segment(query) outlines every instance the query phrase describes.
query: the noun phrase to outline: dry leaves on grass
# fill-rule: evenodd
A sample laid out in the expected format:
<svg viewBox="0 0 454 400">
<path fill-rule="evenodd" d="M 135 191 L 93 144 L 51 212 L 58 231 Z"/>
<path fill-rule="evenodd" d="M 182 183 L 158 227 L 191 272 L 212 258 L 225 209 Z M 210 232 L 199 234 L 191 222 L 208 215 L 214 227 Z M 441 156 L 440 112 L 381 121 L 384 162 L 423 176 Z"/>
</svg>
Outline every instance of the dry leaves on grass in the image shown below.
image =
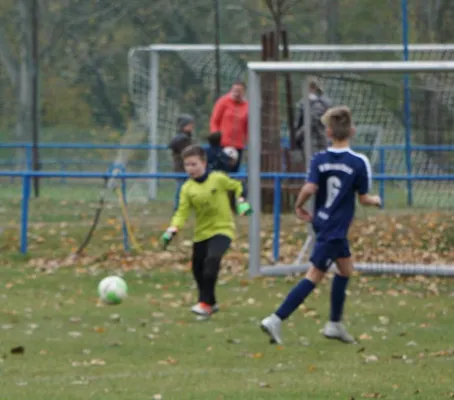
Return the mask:
<svg viewBox="0 0 454 400">
<path fill-rule="evenodd" d="M 390 263 L 417 263 L 429 264 L 454 262 L 454 217 L 452 213 L 431 212 L 429 213 L 390 215 L 383 213 L 354 221 L 350 234 L 350 240 L 355 259 L 359 262 Z M 113 265 L 125 271 L 131 270 L 169 268 L 176 270 L 186 271 L 189 267 L 191 248 L 188 234 L 183 233 L 185 239 L 173 243 L 169 251 L 164 251 L 156 244 L 148 241 L 143 247 L 147 250 L 139 254 L 124 254 L 120 239 L 106 253 L 96 255 L 96 250 L 91 248 L 83 255 L 76 259 L 72 257 L 59 258 L 45 257 L 31 259 L 27 265 L 40 271 L 52 271 L 59 268 L 70 267 L 85 269 L 92 267 L 109 267 Z M 223 275 L 240 275 L 246 271 L 249 257 L 248 238 L 240 227 L 240 233 L 224 260 Z M 290 222 L 281 229 L 280 243 L 281 263 L 292 263 L 299 252 L 306 235 L 304 226 L 293 227 Z M 264 239 L 262 245 L 262 258 L 264 262 L 272 262 L 272 232 L 270 228 L 260 234 Z M 435 295 L 439 292 L 435 284 L 426 289 Z M 387 294 L 398 296 L 400 292 L 396 290 Z"/>
</svg>

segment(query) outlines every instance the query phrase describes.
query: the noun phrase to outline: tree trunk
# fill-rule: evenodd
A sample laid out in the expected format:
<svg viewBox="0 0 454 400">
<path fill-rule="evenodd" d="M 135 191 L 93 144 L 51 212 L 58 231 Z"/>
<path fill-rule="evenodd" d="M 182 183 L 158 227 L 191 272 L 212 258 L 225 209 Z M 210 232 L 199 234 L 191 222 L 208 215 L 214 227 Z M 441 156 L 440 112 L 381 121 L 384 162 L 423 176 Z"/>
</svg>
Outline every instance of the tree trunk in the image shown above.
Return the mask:
<svg viewBox="0 0 454 400">
<path fill-rule="evenodd" d="M 341 44 L 341 39 L 339 19 L 339 0 L 326 0 L 325 7 L 326 15 L 325 13 L 326 25 L 326 42 L 329 44 Z"/>
</svg>

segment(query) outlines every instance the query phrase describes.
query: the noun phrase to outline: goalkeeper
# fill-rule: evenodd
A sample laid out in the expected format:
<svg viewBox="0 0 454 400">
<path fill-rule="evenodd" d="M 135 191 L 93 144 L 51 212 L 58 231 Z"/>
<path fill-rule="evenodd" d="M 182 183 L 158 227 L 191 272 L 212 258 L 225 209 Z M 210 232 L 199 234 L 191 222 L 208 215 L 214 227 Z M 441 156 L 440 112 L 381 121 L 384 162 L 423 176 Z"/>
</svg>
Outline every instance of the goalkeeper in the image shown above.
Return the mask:
<svg viewBox="0 0 454 400">
<path fill-rule="evenodd" d="M 194 145 L 185 149 L 182 154 L 185 170 L 189 176 L 188 180 L 182 185 L 178 207 L 171 221 L 170 226 L 162 236 L 162 244 L 166 247 L 179 230 L 183 227 L 191 212 L 195 211 L 195 225 L 193 242 L 192 271 L 198 290 L 198 303 L 192 307 L 192 312 L 204 317 L 208 317 L 218 309 L 215 293 L 215 288 L 220 268 L 222 258 L 228 249 L 235 235 L 235 224 L 227 193 L 234 190 L 237 200 L 237 214 L 242 215 L 249 215 L 252 211 L 250 205 L 243 199 L 243 187 L 240 181 L 232 179 L 222 172 L 214 171 L 210 172 L 207 168 L 207 156 L 205 151 L 202 147 Z"/>
</svg>

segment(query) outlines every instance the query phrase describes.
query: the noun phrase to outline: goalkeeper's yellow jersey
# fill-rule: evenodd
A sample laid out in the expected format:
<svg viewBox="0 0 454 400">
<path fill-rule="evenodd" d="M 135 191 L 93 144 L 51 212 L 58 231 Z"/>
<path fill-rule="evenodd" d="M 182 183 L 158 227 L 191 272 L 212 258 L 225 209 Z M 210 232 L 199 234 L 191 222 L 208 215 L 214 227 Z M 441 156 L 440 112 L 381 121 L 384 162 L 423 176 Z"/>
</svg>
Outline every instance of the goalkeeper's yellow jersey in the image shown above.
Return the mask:
<svg viewBox="0 0 454 400">
<path fill-rule="evenodd" d="M 237 198 L 241 196 L 243 190 L 242 183 L 229 177 L 225 174 L 221 172 L 211 172 L 204 181 L 200 182 L 190 179 L 185 182 L 181 189 L 178 207 L 171 221 L 171 226 L 180 229 L 187 220 L 193 210 L 195 213 L 195 225 L 193 241 L 198 242 L 206 240 L 218 234 L 224 235 L 234 240 L 235 234 L 235 225 L 234 216 L 230 206 L 230 202 L 227 193 L 229 191 L 234 191 Z"/>
</svg>

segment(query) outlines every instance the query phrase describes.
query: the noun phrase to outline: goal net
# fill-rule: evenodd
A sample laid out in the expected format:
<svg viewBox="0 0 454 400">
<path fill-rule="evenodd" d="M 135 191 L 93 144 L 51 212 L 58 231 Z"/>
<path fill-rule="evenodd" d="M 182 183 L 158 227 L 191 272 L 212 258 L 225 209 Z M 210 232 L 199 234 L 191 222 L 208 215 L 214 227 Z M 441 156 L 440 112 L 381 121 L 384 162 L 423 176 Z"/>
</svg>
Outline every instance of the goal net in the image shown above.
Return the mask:
<svg viewBox="0 0 454 400">
<path fill-rule="evenodd" d="M 309 110 L 308 89 L 308 76 L 316 76 L 323 86 L 326 94 L 335 99 L 334 105 L 346 105 L 351 108 L 355 126 L 373 127 L 380 136 L 380 143 L 375 143 L 373 168 L 376 178 L 373 191 L 383 193 L 385 206 L 383 210 L 357 209 L 357 218 L 350 232 L 351 247 L 356 260 L 356 269 L 364 272 L 381 273 L 454 275 L 454 224 L 452 195 L 454 184 L 452 143 L 454 123 L 454 62 L 408 61 L 346 62 L 336 61 L 332 62 L 248 62 L 249 123 L 250 127 L 248 147 L 255 150 L 248 155 L 249 196 L 254 210 L 261 210 L 263 199 L 263 153 L 267 145 L 260 139 L 266 127 L 263 123 L 263 111 L 270 99 L 263 95 L 263 88 L 276 81 L 278 87 L 285 87 L 285 77 L 290 75 L 292 83 L 299 88 L 303 87 L 304 109 Z M 297 263 L 291 261 L 297 254 L 284 254 L 275 264 L 271 265 L 262 230 L 263 226 L 261 214 L 257 212 L 251 217 L 249 229 L 250 271 L 252 275 L 286 274 L 308 269 L 308 257 Z M 304 232 L 304 225 L 287 225 L 282 228 L 280 242 L 290 242 L 297 232 Z M 310 158 L 314 145 L 310 122 L 304 128 L 306 160 Z M 274 112 L 284 113 L 285 105 L 281 96 L 274 96 Z M 413 204 L 408 204 L 408 191 L 413 191 Z M 408 85 L 404 88 L 404 76 Z"/>
<path fill-rule="evenodd" d="M 151 150 L 148 161 L 140 159 L 143 172 L 172 172 L 171 156 L 166 147 L 176 130 L 176 119 L 179 113 L 192 113 L 196 120 L 196 140 L 203 143 L 209 128 L 209 119 L 215 99 L 216 65 L 213 45 L 154 45 L 134 48 L 129 51 L 129 91 L 136 118 L 147 133 L 141 142 L 156 146 L 160 150 Z M 384 82 L 376 79 L 372 84 L 367 77 L 346 73 L 341 76 L 322 79 L 326 90 L 334 104 L 356 103 L 356 114 L 361 116 L 358 122 L 358 134 L 355 141 L 356 146 L 364 145 L 372 148 L 378 144 L 399 145 L 403 143 L 403 136 L 412 129 L 407 126 L 400 110 L 396 111 L 402 99 L 402 83 L 397 79 Z M 451 94 L 426 89 L 440 84 L 436 75 L 418 74 L 418 80 L 412 82 L 412 101 L 425 108 L 421 111 L 413 111 L 412 124 L 421 127 L 417 130 L 419 143 L 438 145 L 446 140 L 435 109 L 430 109 L 429 104 L 438 104 L 447 113 L 452 104 Z M 316 46 L 296 45 L 290 47 L 290 60 L 310 62 L 397 60 L 402 59 L 402 45 L 352 45 Z M 257 45 L 220 45 L 220 71 L 221 91 L 225 94 L 234 80 L 247 78 L 247 62 L 261 60 L 261 47 Z M 153 198 L 172 199 L 175 182 L 150 180 L 133 185 L 128 195 L 130 201 Z M 409 49 L 410 59 L 415 61 L 434 60 L 450 60 L 454 58 L 454 45 L 412 45 Z M 388 172 L 394 168 L 396 172 L 404 170 L 406 165 L 402 150 L 386 151 L 386 167 Z M 416 162 L 426 170 L 436 170 L 437 166 L 433 160 L 445 158 L 446 152 L 433 153 L 434 157 L 427 157 L 421 151 Z M 284 109 L 280 115 L 277 133 L 284 143 L 288 142 L 289 123 Z M 294 81 L 292 103 L 296 117 L 297 103 L 301 97 L 301 85 Z M 426 196 L 436 202 L 443 200 L 429 192 L 414 191 L 414 201 Z M 379 152 L 368 150 L 368 154 L 379 169 Z M 284 101 L 283 83 L 279 88 L 279 98 Z M 380 92 L 381 96 L 368 97 L 375 92 Z M 440 133 L 434 135 L 434 124 L 438 124 L 435 130 Z M 428 111 L 430 120 L 422 115 Z"/>
</svg>

